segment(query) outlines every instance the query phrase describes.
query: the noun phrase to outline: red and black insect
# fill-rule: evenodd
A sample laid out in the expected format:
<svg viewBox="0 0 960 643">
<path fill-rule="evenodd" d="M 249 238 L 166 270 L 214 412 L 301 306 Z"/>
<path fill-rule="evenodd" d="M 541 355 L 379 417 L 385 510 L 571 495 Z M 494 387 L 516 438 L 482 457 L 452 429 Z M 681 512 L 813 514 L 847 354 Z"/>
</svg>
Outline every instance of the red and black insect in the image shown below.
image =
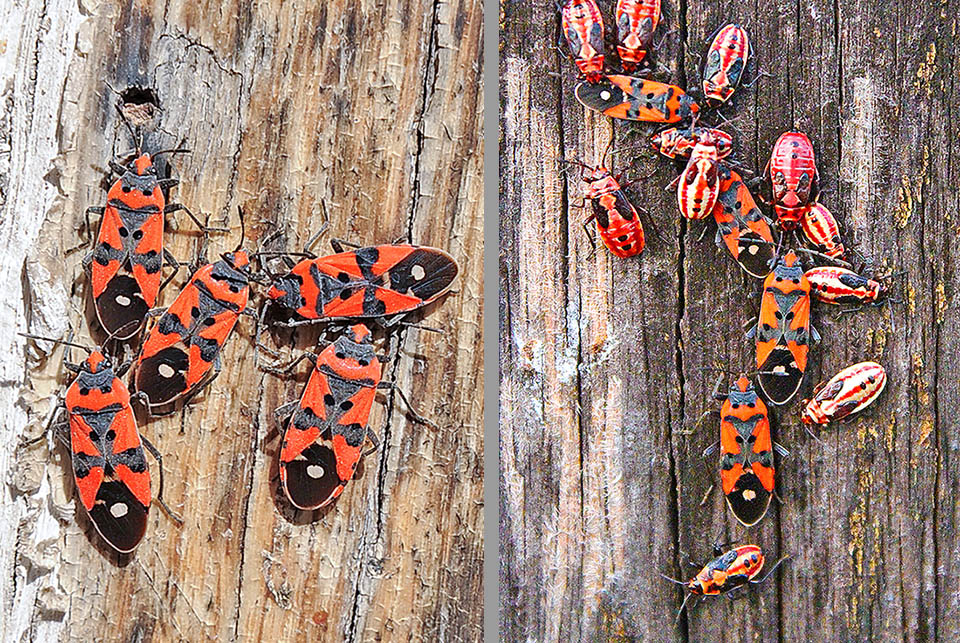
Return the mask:
<svg viewBox="0 0 960 643">
<path fill-rule="evenodd" d="M 627 72 L 634 72 L 645 57 L 652 41 L 653 35 L 659 23 L 661 12 L 661 0 L 617 0 L 615 14 L 618 33 L 618 52 L 621 62 L 622 69 Z"/>
<path fill-rule="evenodd" d="M 710 136 L 717 148 L 718 158 L 722 160 L 731 154 L 733 147 L 733 140 L 731 135 L 719 129 L 693 126 L 684 127 L 673 127 L 657 132 L 651 136 L 651 143 L 658 152 L 669 158 L 674 159 L 678 157 L 689 158 L 697 143 L 706 135 Z"/>
<path fill-rule="evenodd" d="M 626 258 L 640 254 L 645 246 L 644 231 L 636 210 L 626 197 L 622 190 L 617 178 L 613 177 L 605 167 L 590 168 L 589 172 L 582 177 L 587 186 L 585 198 L 591 201 L 593 211 L 590 217 L 584 222 L 585 227 L 592 220 L 596 221 L 597 228 L 604 245 L 617 257 Z"/>
<path fill-rule="evenodd" d="M 402 244 L 372 246 L 345 251 L 340 243 L 333 239 L 332 244 L 336 254 L 305 259 L 292 266 L 289 272 L 275 279 L 267 294 L 271 301 L 299 316 L 291 325 L 338 319 L 378 319 L 382 325 L 387 317 L 397 318 L 435 301 L 449 290 L 458 272 L 457 262 L 445 251 L 435 248 Z"/>
<path fill-rule="evenodd" d="M 197 392 L 220 373 L 220 352 L 242 313 L 253 314 L 246 311 L 250 291 L 249 254 L 239 248 L 214 263 L 208 263 L 197 270 L 156 324 L 148 331 L 136 363 L 134 375 L 134 388 L 146 398 L 148 407 L 152 411 Z"/>
<path fill-rule="evenodd" d="M 685 169 L 679 179 L 677 190 L 678 203 L 681 214 L 687 219 L 698 220 L 709 216 L 714 210 L 720 190 L 717 147 L 710 134 L 704 134 L 696 144 Z"/>
<path fill-rule="evenodd" d="M 680 581 L 662 574 L 665 579 L 685 587 L 688 592 L 678 612 L 678 618 L 691 596 L 703 597 L 721 595 L 751 584 L 758 584 L 764 582 L 788 556 L 781 558 L 761 580 L 755 580 L 762 570 L 765 560 L 764 554 L 758 545 L 744 545 L 723 553 L 720 545 L 714 545 L 714 559 L 701 569 L 695 577 L 686 582 Z"/>
<path fill-rule="evenodd" d="M 57 422 L 64 408 L 60 408 L 51 418 L 51 425 L 59 435 L 69 427 L 69 446 L 72 452 L 72 464 L 77 491 L 82 504 L 98 532 L 109 545 L 121 553 L 128 553 L 134 550 L 144 536 L 151 497 L 151 480 L 144 453 L 144 446 L 157 459 L 160 470 L 160 483 L 158 500 L 175 520 L 182 522 L 162 501 L 163 476 L 161 456 L 154 446 L 139 435 L 128 389 L 120 378 L 130 365 L 123 365 L 115 371 L 111 360 L 98 348 L 91 350 L 68 341 L 48 340 L 88 350 L 89 356 L 82 364 L 71 364 L 64 355 L 64 366 L 77 374 L 64 396 L 68 422 Z M 35 339 L 46 339 L 31 335 L 23 335 Z M 43 435 L 29 442 L 42 440 Z"/>
<path fill-rule="evenodd" d="M 121 176 L 108 191 L 106 206 L 87 209 L 102 215 L 99 232 L 94 250 L 83 262 L 91 271 L 91 282 L 97 317 L 107 333 L 112 335 L 123 329 L 128 329 L 117 339 L 127 339 L 139 331 L 148 310 L 154 306 L 161 286 L 163 261 L 177 267 L 177 263 L 163 248 L 164 214 L 182 208 L 176 204 L 167 204 L 164 191 L 177 184 L 175 179 L 160 179 L 150 154 L 142 154 L 126 167 L 111 161 L 111 170 Z"/>
<path fill-rule="evenodd" d="M 774 448 L 786 456 L 786 451 L 772 441 L 767 407 L 757 394 L 751 380 L 742 374 L 726 394 L 713 393 L 715 398 L 723 401 L 720 413 L 720 440 L 719 445 L 722 489 L 729 506 L 738 521 L 747 526 L 752 526 L 761 520 L 768 509 L 775 485 Z M 715 445 L 706 451 L 705 456 L 716 450 Z"/>
<path fill-rule="evenodd" d="M 887 294 L 888 289 L 885 283 L 879 280 L 871 279 L 844 268 L 831 266 L 820 266 L 808 270 L 805 275 L 810 284 L 813 298 L 823 303 L 840 305 L 845 304 L 874 304 L 880 301 Z"/>
<path fill-rule="evenodd" d="M 820 383 L 814 390 L 813 399 L 803 401 L 805 406 L 800 419 L 806 424 L 827 424 L 832 421 L 839 420 L 862 410 L 871 404 L 884 390 L 887 378 L 884 368 L 877 363 L 868 361 L 850 366 L 842 370 L 825 383 Z"/>
<path fill-rule="evenodd" d="M 362 324 L 356 324 L 318 355 L 306 354 L 314 361 L 314 367 L 300 400 L 282 406 L 275 411 L 277 419 L 288 418 L 279 459 L 281 485 L 290 502 L 299 509 L 310 510 L 321 508 L 339 496 L 354 474 L 361 457 L 364 443 L 369 439 L 375 449 L 379 442 L 375 434 L 367 427 L 369 416 L 381 378 L 381 363 L 374 351 L 370 330 Z"/>
<path fill-rule="evenodd" d="M 603 76 L 604 56 L 604 29 L 602 15 L 595 0 L 567 0 L 561 11 L 563 32 L 578 67 L 589 83 L 599 83 Z"/>
<path fill-rule="evenodd" d="M 819 194 L 819 179 L 813 146 L 810 140 L 805 134 L 797 132 L 785 132 L 776 141 L 764 173 L 771 183 L 774 209 L 781 227 L 788 231 L 795 230 L 800 227 L 802 218 L 808 209 L 816 200 Z"/>
<path fill-rule="evenodd" d="M 271 368 L 265 369 L 275 373 L 288 372 L 302 360 L 309 357 L 315 364 L 300 400 L 279 407 L 275 412 L 278 422 L 288 419 L 279 459 L 281 484 L 290 502 L 299 509 L 314 510 L 327 505 L 339 496 L 353 477 L 363 452 L 362 447 L 369 440 L 373 445 L 371 451 L 377 448 L 379 441 L 375 433 L 368 428 L 369 415 L 378 389 L 391 388 L 398 391 L 406 403 L 406 397 L 391 383 L 381 381 L 382 364 L 375 352 L 370 329 L 362 324 L 355 324 L 317 355 L 307 352 L 282 371 Z M 414 419 L 424 423 L 428 422 L 410 409 Z"/>
<path fill-rule="evenodd" d="M 757 381 L 766 396 L 774 406 L 785 404 L 795 395 L 801 384 L 806 368 L 810 340 L 819 341 L 819 335 L 810 323 L 810 294 L 811 288 L 797 254 L 791 250 L 777 260 L 773 270 L 765 279 L 757 325 L 747 334 L 756 339 L 756 361 L 759 372 Z"/>
<path fill-rule="evenodd" d="M 594 83 L 579 83 L 575 89 L 575 96 L 585 107 L 602 113 L 609 117 L 630 120 L 663 123 L 672 123 L 691 118 L 699 112 L 699 105 L 679 87 L 646 79 L 620 75 L 610 75 Z"/>
<path fill-rule="evenodd" d="M 814 203 L 807 209 L 802 218 L 802 228 L 807 239 L 820 252 L 833 259 L 843 259 L 846 252 L 839 230 L 839 225 L 835 217 L 826 207 L 819 203 Z"/>
<path fill-rule="evenodd" d="M 719 29 L 709 45 L 703 58 L 701 68 L 702 90 L 708 106 L 715 107 L 725 102 L 733 95 L 743 76 L 750 52 L 750 44 L 746 31 L 737 24 L 728 24 Z"/>
<path fill-rule="evenodd" d="M 755 277 L 762 278 L 768 274 L 775 250 L 772 233 L 769 222 L 757 205 L 752 195 L 739 174 L 720 162 L 719 167 L 720 184 L 718 197 L 713 213 L 718 228 L 716 242 L 718 246 L 725 245 L 739 265 L 749 274 Z"/>
</svg>

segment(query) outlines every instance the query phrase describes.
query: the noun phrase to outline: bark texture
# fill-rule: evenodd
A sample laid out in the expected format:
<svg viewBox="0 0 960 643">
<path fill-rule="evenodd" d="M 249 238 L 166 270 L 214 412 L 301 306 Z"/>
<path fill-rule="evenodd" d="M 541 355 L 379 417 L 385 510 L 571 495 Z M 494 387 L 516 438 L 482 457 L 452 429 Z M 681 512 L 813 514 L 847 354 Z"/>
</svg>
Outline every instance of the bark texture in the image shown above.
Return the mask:
<svg viewBox="0 0 960 643">
<path fill-rule="evenodd" d="M 957 421 L 960 372 L 957 320 L 957 126 L 948 116 L 957 101 L 956 3 L 794 2 L 665 2 L 654 61 L 666 68 L 660 79 L 693 86 L 700 53 L 714 29 L 731 20 L 747 27 L 762 76 L 754 88 L 741 88 L 726 111 L 741 164 L 761 172 L 778 135 L 789 128 L 807 132 L 814 142 L 824 192 L 821 200 L 842 222 L 847 241 L 878 261 L 880 271 L 902 271 L 902 304 L 845 316 L 815 305 L 813 322 L 822 333 L 800 395 L 789 407 L 772 410 L 774 437 L 793 452 L 778 463 L 780 496 L 759 526 L 747 530 L 734 521 L 720 493 L 716 460 L 700 455 L 718 436 L 714 418 L 690 435 L 702 413 L 717 406 L 709 397 L 719 366 L 735 372 L 753 368 L 754 346 L 740 330 L 757 312 L 760 282 L 747 276 L 712 239 L 714 222 L 700 242 L 701 225 L 681 222 L 674 193 L 661 189 L 677 174 L 667 161 L 640 151 L 653 127 L 613 121 L 582 108 L 574 99 L 575 67 L 555 45 L 560 34 L 558 12 L 552 3 L 512 0 L 501 3 L 501 262 L 500 623 L 505 640 L 850 640 L 950 641 L 960 636 Z M 633 176 L 654 175 L 626 190 L 634 204 L 648 208 L 663 239 L 647 230 L 648 248 L 639 259 L 618 260 L 600 247 L 594 255 L 579 223 L 588 213 L 574 208 L 584 193 L 577 169 L 563 174 L 559 156 L 595 163 L 613 135 L 614 171 L 644 153 Z M 740 601 L 711 600 L 674 623 L 683 593 L 658 575 L 692 577 L 685 554 L 703 564 L 717 536 L 762 545 L 770 559 L 792 555 L 778 574 Z M 888 389 L 872 408 L 848 422 L 824 429 L 819 444 L 806 435 L 799 421 L 799 399 L 842 367 L 866 359 L 877 360 L 888 369 Z M 600 2 L 610 30 L 613 2 Z"/>
<path fill-rule="evenodd" d="M 0 637 L 4 640 L 330 640 L 480 640 L 482 629 L 482 248 L 482 7 L 476 0 L 441 2 L 321 2 L 18 0 L 0 7 L 0 276 L 0 333 L 9 348 L 0 355 L 0 408 L 4 409 L 0 474 L 10 493 L 0 508 Z M 100 181 L 109 159 L 133 146 L 113 107 L 117 91 L 132 85 L 153 86 L 161 97 L 162 115 L 144 143 L 148 152 L 186 141 L 192 153 L 172 158 L 173 173 L 181 182 L 171 197 L 231 232 L 211 235 L 207 257 L 234 249 L 241 237 L 237 205 L 246 211 L 246 248 L 280 227 L 286 249 L 298 250 L 327 217 L 332 235 L 369 245 L 402 238 L 447 249 L 461 263 L 457 291 L 431 310 L 425 322 L 445 332 L 403 331 L 400 358 L 385 367 L 384 379 L 396 382 L 439 430 L 411 422 L 402 403 L 390 394 L 379 396 L 369 423 L 382 437 L 382 450 L 364 459 L 361 470 L 332 507 L 311 514 L 293 512 L 276 485 L 278 437 L 272 409 L 299 396 L 309 370 L 281 380 L 253 368 L 253 323 L 243 318 L 222 354 L 224 373 L 181 414 L 142 422 L 141 431 L 164 453 L 167 501 L 186 518 L 180 528 L 155 507 L 146 536 L 135 555 L 119 557 L 105 548 L 75 500 L 68 452 L 54 442 L 17 450 L 21 436 L 39 433 L 57 392 L 69 378 L 60 366 L 60 350 L 37 360 L 15 331 L 62 336 L 70 326 L 85 343 L 104 339 L 95 323 L 77 243 L 85 207 L 105 201 Z M 194 259 L 203 238 L 181 214 L 169 220 L 165 244 L 183 262 Z M 312 346 L 318 333 L 305 330 L 272 339 L 287 357 Z M 169 305 L 186 276 L 182 274 L 159 298 Z"/>
</svg>

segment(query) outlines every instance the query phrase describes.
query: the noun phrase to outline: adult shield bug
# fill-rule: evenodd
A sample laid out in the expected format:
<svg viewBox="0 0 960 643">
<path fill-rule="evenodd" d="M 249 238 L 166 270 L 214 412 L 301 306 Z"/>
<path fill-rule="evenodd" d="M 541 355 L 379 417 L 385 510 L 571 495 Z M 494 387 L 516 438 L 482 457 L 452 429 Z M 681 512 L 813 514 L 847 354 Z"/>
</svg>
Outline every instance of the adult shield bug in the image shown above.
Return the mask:
<svg viewBox="0 0 960 643">
<path fill-rule="evenodd" d="M 630 120 L 663 123 L 672 123 L 691 118 L 700 111 L 697 103 L 679 87 L 646 79 L 620 75 L 610 75 L 595 83 L 579 83 L 575 89 L 575 96 L 585 107 L 602 113 L 609 117 Z"/>
<path fill-rule="evenodd" d="M 775 405 L 785 404 L 797 393 L 805 372 L 810 339 L 819 340 L 819 334 L 810 326 L 810 283 L 804 275 L 803 268 L 797 255 L 791 250 L 777 260 L 773 270 L 764 280 L 760 311 L 756 325 L 747 335 L 756 339 L 756 361 L 758 369 L 758 382 L 766 397 Z"/>
<path fill-rule="evenodd" d="M 704 455 L 709 455 L 719 447 L 722 489 L 728 505 L 738 521 L 747 526 L 752 526 L 761 520 L 768 509 L 775 485 L 774 448 L 782 455 L 787 455 L 786 450 L 772 441 L 767 407 L 757 394 L 751 380 L 742 374 L 726 395 L 718 393 L 720 380 L 714 394 L 715 399 L 723 401 L 720 413 L 720 442 L 705 451 Z"/>
<path fill-rule="evenodd" d="M 877 363 L 868 361 L 850 366 L 842 370 L 825 383 L 819 384 L 814 390 L 813 399 L 804 400 L 805 407 L 802 413 L 801 420 L 806 424 L 819 424 L 823 425 L 861 411 L 872 403 L 884 390 L 887 378 L 884 368 Z"/>
<path fill-rule="evenodd" d="M 183 522 L 162 500 L 163 478 L 162 459 L 158 450 L 139 434 L 129 392 L 121 378 L 130 364 L 124 364 L 115 370 L 112 361 L 99 347 L 92 349 L 70 341 L 54 340 L 33 335 L 21 334 L 31 339 L 51 341 L 86 350 L 89 356 L 81 364 L 72 364 L 64 354 L 63 366 L 76 374 L 63 399 L 64 406 L 58 406 L 47 427 L 54 429 L 58 436 L 69 429 L 69 447 L 72 453 L 71 460 L 78 496 L 92 523 L 105 542 L 120 553 L 130 553 L 144 537 L 151 498 L 151 478 L 144 454 L 144 447 L 156 458 L 160 469 L 160 482 L 157 500 L 175 521 Z M 46 429 L 42 435 L 26 443 L 31 445 L 44 437 Z M 68 421 L 58 421 L 64 410 Z"/>
<path fill-rule="evenodd" d="M 718 171 L 720 177 L 719 192 L 713 211 L 714 218 L 717 224 L 717 235 L 716 242 L 718 246 L 724 245 L 747 274 L 763 279 L 768 273 L 775 249 L 771 228 L 768 220 L 758 207 L 752 195 L 739 174 L 720 162 Z"/>
</svg>

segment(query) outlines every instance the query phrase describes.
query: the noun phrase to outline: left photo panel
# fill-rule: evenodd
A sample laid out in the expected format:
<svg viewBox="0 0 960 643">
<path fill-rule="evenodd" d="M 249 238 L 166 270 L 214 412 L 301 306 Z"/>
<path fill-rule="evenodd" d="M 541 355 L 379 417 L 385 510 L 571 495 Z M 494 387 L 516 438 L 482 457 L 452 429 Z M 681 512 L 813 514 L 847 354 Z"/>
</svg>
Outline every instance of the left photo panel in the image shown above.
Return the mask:
<svg viewBox="0 0 960 643">
<path fill-rule="evenodd" d="M 479 641 L 483 640 L 484 479 L 483 278 L 483 14 L 480 0 L 433 2 L 234 3 L 82 0 L 0 6 L 0 274 L 5 287 L 0 294 L 0 407 L 3 411 L 0 475 L 8 487 L 0 518 L 0 640 L 202 641 Z"/>
</svg>

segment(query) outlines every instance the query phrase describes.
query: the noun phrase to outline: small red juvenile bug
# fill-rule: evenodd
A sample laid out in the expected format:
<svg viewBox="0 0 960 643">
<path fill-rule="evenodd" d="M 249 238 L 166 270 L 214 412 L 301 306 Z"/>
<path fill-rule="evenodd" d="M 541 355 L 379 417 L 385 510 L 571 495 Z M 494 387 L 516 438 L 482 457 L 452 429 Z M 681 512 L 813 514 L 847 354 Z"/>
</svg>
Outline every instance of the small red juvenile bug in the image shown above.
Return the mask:
<svg viewBox="0 0 960 643">
<path fill-rule="evenodd" d="M 402 244 L 392 244 L 358 248 L 346 252 L 338 240 L 330 240 L 336 254 L 320 257 L 309 256 L 291 267 L 290 271 L 274 279 L 266 297 L 286 310 L 294 313 L 300 318 L 284 325 L 301 325 L 336 319 L 377 319 L 384 325 L 387 317 L 397 318 L 435 301 L 449 290 L 458 272 L 457 262 L 445 251 L 435 248 Z"/>
<path fill-rule="evenodd" d="M 887 287 L 880 281 L 868 278 L 841 267 L 821 266 L 808 270 L 805 275 L 811 286 L 811 295 L 818 301 L 829 304 L 875 304 L 887 294 Z"/>
<path fill-rule="evenodd" d="M 752 526 L 761 520 L 767 511 L 774 491 L 775 484 L 774 449 L 784 456 L 789 454 L 785 449 L 772 441 L 767 407 L 757 394 L 751 380 L 742 374 L 727 394 L 719 394 L 718 389 L 722 380 L 718 380 L 713 398 L 724 401 L 720 413 L 720 440 L 719 444 L 722 488 L 729 507 L 738 521 L 747 526 Z M 719 445 L 715 444 L 704 452 L 705 457 L 715 451 Z"/>
<path fill-rule="evenodd" d="M 776 142 L 764 173 L 771 183 L 774 209 L 781 227 L 786 231 L 795 230 L 800 226 L 802 217 L 811 204 L 815 202 L 819 193 L 819 179 L 813 146 L 810 140 L 805 134 L 797 132 L 784 132 Z"/>
<path fill-rule="evenodd" d="M 823 425 L 861 411 L 872 403 L 884 390 L 886 382 L 886 374 L 884 368 L 877 363 L 867 361 L 847 367 L 832 377 L 826 384 L 820 383 L 814 390 L 813 399 L 804 400 L 805 407 L 802 413 L 801 420 L 806 424 L 819 424 Z"/>
<path fill-rule="evenodd" d="M 795 395 L 802 382 L 806 367 L 810 340 L 819 341 L 819 335 L 810 324 L 810 283 L 804 275 L 803 268 L 797 255 L 791 250 L 778 260 L 773 270 L 765 279 L 757 324 L 747 335 L 756 339 L 756 363 L 759 371 L 758 382 L 766 397 L 775 405 L 785 404 Z"/>
<path fill-rule="evenodd" d="M 788 556 L 781 558 L 761 580 L 755 580 L 762 570 L 765 561 L 764 554 L 758 545 L 744 545 L 723 553 L 720 546 L 714 545 L 715 558 L 702 568 L 698 574 L 686 583 L 661 574 L 665 579 L 685 587 L 688 592 L 678 612 L 679 617 L 691 596 L 703 597 L 725 594 L 749 584 L 760 584 L 766 580 Z"/>
<path fill-rule="evenodd" d="M 618 0 L 616 4 L 616 22 L 618 30 L 618 51 L 623 71 L 632 72 L 638 68 L 640 63 L 645 57 L 660 19 L 661 9 L 661 0 Z"/>
<path fill-rule="evenodd" d="M 725 245 L 739 265 L 749 274 L 758 278 L 764 278 L 768 273 L 775 249 L 772 233 L 769 222 L 757 206 L 754 198 L 738 173 L 721 163 L 719 167 L 720 184 L 718 197 L 713 213 L 718 228 L 716 242 L 718 246 Z"/>
<path fill-rule="evenodd" d="M 595 83 L 579 83 L 575 89 L 575 96 L 585 107 L 602 113 L 609 117 L 630 120 L 663 123 L 672 123 L 691 118 L 699 112 L 699 105 L 679 87 L 650 80 L 621 75 L 609 75 Z"/>
<path fill-rule="evenodd" d="M 595 220 L 601 239 L 611 253 L 618 257 L 625 258 L 640 254 L 645 246 L 644 231 L 636 210 L 625 196 L 617 179 L 613 177 L 607 169 L 602 166 L 590 169 L 589 173 L 582 177 L 587 186 L 585 198 L 591 201 L 593 211 L 589 218 L 583 222 L 585 227 L 591 220 Z"/>
<path fill-rule="evenodd" d="M 162 458 L 156 448 L 139 434 L 129 392 L 120 378 L 130 365 L 122 365 L 115 371 L 111 360 L 98 348 L 92 349 L 67 341 L 49 339 L 33 335 L 20 334 L 31 339 L 52 341 L 88 351 L 88 358 L 81 364 L 71 364 L 64 355 L 64 367 L 78 375 L 67 390 L 64 400 L 65 407 L 58 407 L 42 435 L 24 444 L 31 444 L 41 440 L 52 426 L 59 436 L 69 427 L 69 446 L 72 452 L 72 466 L 78 495 L 96 530 L 109 545 L 120 553 L 130 553 L 144 537 L 151 498 L 150 476 L 144 453 L 144 446 L 156 458 L 160 469 L 160 484 L 157 500 L 176 522 L 183 522 L 162 500 L 163 479 Z M 68 422 L 56 422 L 65 409 Z"/>
<path fill-rule="evenodd" d="M 700 137 L 691 154 L 689 161 L 678 182 L 677 195 L 680 212 L 687 219 L 698 220 L 706 217 L 713 213 L 720 190 L 720 182 L 718 170 L 718 149 L 709 133 Z"/>
<path fill-rule="evenodd" d="M 703 127 L 687 126 L 689 127 L 673 127 L 657 132 L 651 136 L 651 143 L 658 152 L 669 158 L 683 157 L 688 158 L 698 142 L 707 134 L 711 137 L 717 148 L 718 158 L 722 160 L 731 154 L 733 140 L 731 135 L 719 129 Z"/>
<path fill-rule="evenodd" d="M 238 247 L 234 252 L 225 254 L 216 263 L 208 263 L 197 270 L 156 324 L 148 331 L 136 363 L 134 374 L 135 389 L 145 398 L 150 412 L 196 393 L 220 373 L 220 352 L 229 337 L 241 314 L 256 315 L 246 309 L 250 291 L 249 254 Z"/>
<path fill-rule="evenodd" d="M 576 64 L 589 83 L 596 83 L 602 80 L 604 60 L 604 28 L 601 12 L 595 0 L 568 0 L 561 10 L 563 32 L 574 57 Z"/>
<path fill-rule="evenodd" d="M 802 228 L 806 237 L 816 248 L 820 252 L 834 259 L 842 259 L 846 251 L 839 232 L 839 225 L 836 219 L 826 207 L 819 203 L 814 203 L 804 214 L 802 220 Z"/>
<path fill-rule="evenodd" d="M 747 63 L 750 50 L 749 40 L 746 31 L 737 24 L 729 24 L 719 29 L 704 55 L 701 68 L 702 88 L 707 104 L 712 107 L 722 104 L 731 97 L 741 81 Z"/>
</svg>

